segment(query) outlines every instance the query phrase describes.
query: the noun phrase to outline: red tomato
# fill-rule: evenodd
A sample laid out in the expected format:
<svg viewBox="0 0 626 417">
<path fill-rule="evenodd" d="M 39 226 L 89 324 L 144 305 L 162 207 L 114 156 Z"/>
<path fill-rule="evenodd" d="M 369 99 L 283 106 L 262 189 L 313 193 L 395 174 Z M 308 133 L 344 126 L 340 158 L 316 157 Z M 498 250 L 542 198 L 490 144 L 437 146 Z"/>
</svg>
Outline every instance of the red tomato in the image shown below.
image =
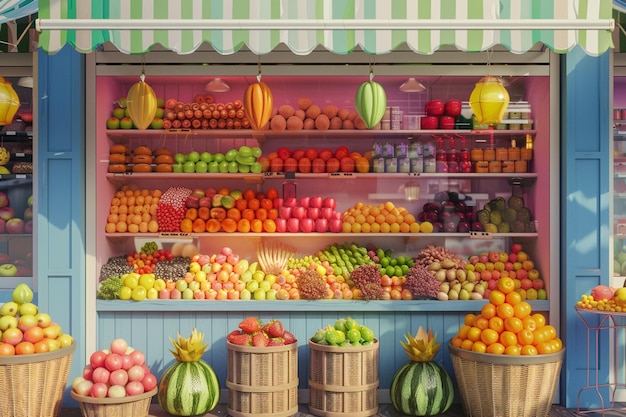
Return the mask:
<svg viewBox="0 0 626 417">
<path fill-rule="evenodd" d="M 335 150 L 335 154 L 334 154 L 337 159 L 341 161 L 344 157 L 348 157 L 350 154 L 349 149 L 345 146 L 340 146 Z"/>
<path fill-rule="evenodd" d="M 297 172 L 298 170 L 298 162 L 295 158 L 291 157 L 288 158 L 284 160 L 284 171 L 287 172 Z"/>
<path fill-rule="evenodd" d="M 341 170 L 343 172 L 354 172 L 355 170 L 355 161 L 350 157 L 345 157 L 340 160 Z"/>
<path fill-rule="evenodd" d="M 316 149 L 312 148 L 310 148 L 305 151 L 305 156 L 311 161 L 315 160 L 318 157 L 319 153 Z"/>
<path fill-rule="evenodd" d="M 288 148 L 284 147 L 282 147 L 277 150 L 277 154 L 279 158 L 280 158 L 284 161 L 285 160 L 291 156 L 291 152 Z"/>
<path fill-rule="evenodd" d="M 312 162 L 312 172 L 315 173 L 324 173 L 326 170 L 326 163 L 320 158 L 315 158 Z"/>
<path fill-rule="evenodd" d="M 298 168 L 299 172 L 304 173 L 310 173 L 312 168 L 312 163 L 310 162 L 312 161 L 307 158 L 303 157 L 298 162 Z"/>
<path fill-rule="evenodd" d="M 318 156 L 325 161 L 326 161 L 330 160 L 333 156 L 333 152 L 329 149 L 323 149 L 319 151 L 319 155 Z"/>
<path fill-rule="evenodd" d="M 284 160 L 279 157 L 275 158 L 270 161 L 270 170 L 273 172 L 282 172 L 284 167 L 284 162 L 282 161 Z"/>
<path fill-rule="evenodd" d="M 340 161 L 336 158 L 332 157 L 326 161 L 326 172 L 331 173 L 338 172 L 340 169 L 340 165 L 341 167 Z"/>
</svg>

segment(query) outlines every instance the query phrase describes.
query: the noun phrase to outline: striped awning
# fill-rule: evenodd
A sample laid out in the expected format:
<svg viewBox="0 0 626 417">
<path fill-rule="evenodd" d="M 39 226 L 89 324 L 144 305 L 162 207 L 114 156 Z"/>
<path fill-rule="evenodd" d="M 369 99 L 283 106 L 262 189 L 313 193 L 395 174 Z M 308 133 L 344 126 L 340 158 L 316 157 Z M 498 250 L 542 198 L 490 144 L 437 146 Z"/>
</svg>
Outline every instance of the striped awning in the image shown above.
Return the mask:
<svg viewBox="0 0 626 417">
<path fill-rule="evenodd" d="M 82 53 L 89 53 L 105 42 L 110 42 L 124 54 L 141 54 L 158 45 L 181 54 L 192 53 L 206 42 L 221 54 L 232 54 L 245 46 L 256 54 L 269 54 L 278 44 L 284 44 L 296 54 L 308 54 L 320 45 L 334 53 L 346 54 L 357 48 L 372 54 L 388 53 L 405 44 L 418 54 L 431 54 L 443 47 L 453 46 L 462 51 L 482 51 L 500 45 L 515 53 L 524 53 L 538 43 L 542 43 L 556 52 L 565 53 L 578 44 L 590 55 L 601 55 L 612 47 L 612 0 L 388 0 L 179 0 L 39 0 L 39 46 L 49 53 L 56 53 L 67 43 Z"/>
<path fill-rule="evenodd" d="M 22 17 L 31 15 L 37 12 L 38 6 L 38 0 L 0 0 L 0 24 L 18 19 Z"/>
</svg>

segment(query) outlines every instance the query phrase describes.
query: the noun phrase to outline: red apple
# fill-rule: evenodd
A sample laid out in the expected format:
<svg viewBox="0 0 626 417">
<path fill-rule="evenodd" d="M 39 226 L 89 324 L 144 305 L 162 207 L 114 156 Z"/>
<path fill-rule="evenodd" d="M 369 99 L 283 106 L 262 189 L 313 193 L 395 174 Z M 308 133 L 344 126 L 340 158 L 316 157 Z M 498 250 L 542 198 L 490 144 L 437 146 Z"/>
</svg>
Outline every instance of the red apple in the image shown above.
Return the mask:
<svg viewBox="0 0 626 417">
<path fill-rule="evenodd" d="M 33 218 L 33 211 L 32 207 L 27 207 L 24 211 L 23 215 L 23 219 L 26 221 L 32 220 Z"/>
<path fill-rule="evenodd" d="M 488 254 L 489 261 L 494 262 L 496 262 L 500 260 L 500 255 L 498 251 L 489 251 Z"/>
<path fill-rule="evenodd" d="M 461 113 L 462 108 L 462 104 L 460 100 L 454 99 L 452 100 L 448 100 L 445 104 L 445 113 L 449 116 L 455 117 L 460 115 Z"/>
<path fill-rule="evenodd" d="M 315 223 L 313 219 L 307 218 L 306 217 L 301 219 L 299 223 L 300 229 L 303 233 L 312 233 L 315 227 Z"/>
<path fill-rule="evenodd" d="M 280 209 L 284 204 L 284 199 L 282 198 L 276 197 L 278 198 L 274 198 L 272 202 L 273 204 L 273 208 L 278 209 Z"/>
<path fill-rule="evenodd" d="M 9 196 L 4 193 L 0 191 L 0 207 L 7 207 L 9 204 Z M 7 220 L 9 219 L 4 219 Z M 11 217 L 13 217 L 12 215 Z"/>
<path fill-rule="evenodd" d="M 298 232 L 300 228 L 299 223 L 300 223 L 300 219 L 291 217 L 293 218 L 288 219 L 287 222 L 287 231 L 292 233 L 296 233 Z"/>
<path fill-rule="evenodd" d="M 12 218 L 15 217 L 15 213 L 14 209 L 8 206 L 2 206 L 4 207 L 0 207 L 0 219 L 7 221 Z"/>
<path fill-rule="evenodd" d="M 291 207 L 282 206 L 279 210 L 279 217 L 283 219 L 287 219 L 291 217 L 292 212 L 293 208 Z"/>
<path fill-rule="evenodd" d="M 211 207 L 212 203 L 212 197 L 204 196 L 206 197 L 201 197 L 199 201 L 199 207 Z"/>
<path fill-rule="evenodd" d="M 513 243 L 511 246 L 511 252 L 516 254 L 522 251 L 522 245 L 518 243 Z"/>
<path fill-rule="evenodd" d="M 306 218 L 306 215 L 307 211 L 305 207 L 299 206 L 297 206 L 292 209 L 292 217 L 296 218 L 297 219 L 301 219 Z"/>
<path fill-rule="evenodd" d="M 291 157 L 297 160 L 298 161 L 304 157 L 305 155 L 305 154 L 304 150 L 300 149 L 297 149 L 292 152 Z"/>
<path fill-rule="evenodd" d="M 25 222 L 20 218 L 11 218 L 13 219 L 9 219 L 6 223 L 6 227 L 7 233 L 12 234 L 20 234 L 24 233 L 25 226 Z"/>
<path fill-rule="evenodd" d="M 334 233 L 338 233 L 342 232 L 343 228 L 343 221 L 335 218 L 336 219 L 331 219 L 329 222 L 329 230 Z"/>
<path fill-rule="evenodd" d="M 284 198 L 283 206 L 288 207 L 293 207 L 297 206 L 297 198 L 293 197 L 289 197 L 285 199 Z"/>
<path fill-rule="evenodd" d="M 306 196 L 302 197 L 300 197 L 299 201 L 299 205 L 305 208 L 306 209 L 308 209 L 310 205 L 310 197 Z"/>
<path fill-rule="evenodd" d="M 324 233 L 328 231 L 328 220 L 324 218 L 320 217 L 315 220 L 315 231 L 319 233 Z"/>
<path fill-rule="evenodd" d="M 334 211 L 332 208 L 328 207 L 324 207 L 320 209 L 320 216 L 328 220 L 329 220 L 333 217 Z"/>
<path fill-rule="evenodd" d="M 197 260 L 197 261 L 200 266 L 204 266 L 206 264 L 210 263 L 211 258 L 210 255 L 204 254 L 202 256 L 201 254 Z"/>
<path fill-rule="evenodd" d="M 323 200 L 321 196 L 312 196 L 310 200 L 310 206 L 313 207 L 318 208 L 322 208 L 323 204 Z"/>
<path fill-rule="evenodd" d="M 279 218 L 281 217 L 274 219 L 276 226 L 276 232 L 280 233 L 284 233 L 288 230 L 287 229 L 286 225 L 287 221 L 285 218 Z"/>
<path fill-rule="evenodd" d="M 313 220 L 319 219 L 318 218 L 320 214 L 320 209 L 316 207 L 309 207 L 307 210 L 307 217 L 312 219 Z"/>
<path fill-rule="evenodd" d="M 324 160 L 324 161 L 328 161 L 329 159 L 333 157 L 333 152 L 329 149 L 326 148 L 319 151 L 318 157 Z"/>
<path fill-rule="evenodd" d="M 312 161 L 318 157 L 319 153 L 316 149 L 312 148 L 308 148 L 305 152 L 305 157 L 311 161 Z"/>
<path fill-rule="evenodd" d="M 323 207 L 328 207 L 334 210 L 336 207 L 336 200 L 333 198 L 324 198 L 323 201 Z"/>
</svg>

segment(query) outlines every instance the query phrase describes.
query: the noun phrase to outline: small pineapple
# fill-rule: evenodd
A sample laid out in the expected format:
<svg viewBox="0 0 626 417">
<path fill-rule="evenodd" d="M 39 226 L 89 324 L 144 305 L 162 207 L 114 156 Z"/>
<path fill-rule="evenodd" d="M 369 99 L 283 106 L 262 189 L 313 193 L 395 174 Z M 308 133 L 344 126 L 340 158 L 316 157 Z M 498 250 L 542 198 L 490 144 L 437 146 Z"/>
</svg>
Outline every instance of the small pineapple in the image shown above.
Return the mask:
<svg viewBox="0 0 626 417">
<path fill-rule="evenodd" d="M 437 353 L 441 343 L 436 343 L 437 334 L 433 335 L 431 329 L 427 332 L 420 326 L 414 338 L 409 332 L 405 337 L 406 342 L 400 342 L 407 354 L 410 360 L 414 362 L 431 362 Z"/>
<path fill-rule="evenodd" d="M 177 334 L 177 341 L 174 341 L 170 336 L 170 340 L 177 351 L 170 350 L 177 362 L 196 362 L 200 360 L 204 352 L 208 346 L 208 344 L 203 344 L 204 334 L 198 331 L 194 328 L 190 337 L 184 338 L 179 334 Z"/>
</svg>

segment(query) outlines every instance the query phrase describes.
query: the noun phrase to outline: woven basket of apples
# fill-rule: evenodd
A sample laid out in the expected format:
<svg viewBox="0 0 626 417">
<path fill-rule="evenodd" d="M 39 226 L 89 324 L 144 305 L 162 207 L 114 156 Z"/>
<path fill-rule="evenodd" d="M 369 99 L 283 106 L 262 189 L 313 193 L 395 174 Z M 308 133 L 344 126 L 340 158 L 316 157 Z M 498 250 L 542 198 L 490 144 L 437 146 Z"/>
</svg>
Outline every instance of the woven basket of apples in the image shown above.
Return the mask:
<svg viewBox="0 0 626 417">
<path fill-rule="evenodd" d="M 63 333 L 61 326 L 51 320 L 50 315 L 39 310 L 38 306 L 32 302 L 34 294 L 27 284 L 18 284 L 12 292 L 12 300 L 0 305 L 0 415 L 19 417 L 58 416 L 69 374 L 72 359 L 76 343 L 70 335 Z"/>
<path fill-rule="evenodd" d="M 71 395 L 79 404 L 83 417 L 148 417 L 150 405 L 153 396 L 157 393 L 157 379 L 145 362 L 145 355 L 141 350 L 131 348 L 124 339 L 118 338 L 111 342 L 109 349 L 102 349 L 91 354 L 89 361 L 83 369 L 83 376 L 76 377 L 72 382 Z"/>
<path fill-rule="evenodd" d="M 258 317 L 249 316 L 243 319 L 239 324 L 237 330 L 233 330 L 227 337 L 228 359 L 226 385 L 229 391 L 227 410 L 229 416 L 238 417 L 266 416 L 285 417 L 295 415 L 298 410 L 298 373 L 297 340 L 291 332 L 287 331 L 279 320 L 270 320 L 264 324 Z"/>
</svg>

